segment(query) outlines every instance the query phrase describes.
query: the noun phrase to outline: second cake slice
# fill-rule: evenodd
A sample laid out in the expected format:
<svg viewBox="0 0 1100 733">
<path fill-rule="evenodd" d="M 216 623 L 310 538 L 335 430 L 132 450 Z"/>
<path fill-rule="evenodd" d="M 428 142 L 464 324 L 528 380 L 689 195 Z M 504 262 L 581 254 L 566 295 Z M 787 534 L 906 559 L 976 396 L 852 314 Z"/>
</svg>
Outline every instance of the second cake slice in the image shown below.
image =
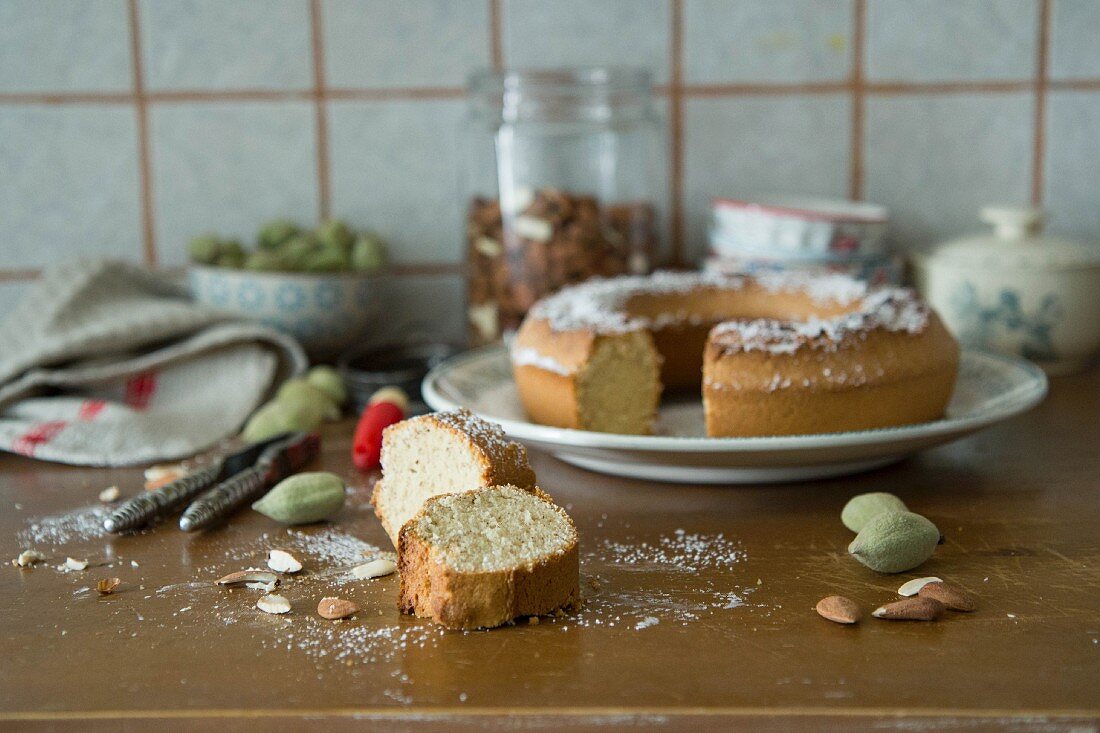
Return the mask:
<svg viewBox="0 0 1100 733">
<path fill-rule="evenodd" d="M 451 629 L 468 629 L 498 626 L 519 617 L 544 615 L 579 600 L 578 532 L 569 516 L 540 491 L 528 492 L 512 486 L 496 486 L 463 493 L 432 497 L 402 529 L 399 542 L 400 608 L 404 612 L 430 618 Z"/>
</svg>

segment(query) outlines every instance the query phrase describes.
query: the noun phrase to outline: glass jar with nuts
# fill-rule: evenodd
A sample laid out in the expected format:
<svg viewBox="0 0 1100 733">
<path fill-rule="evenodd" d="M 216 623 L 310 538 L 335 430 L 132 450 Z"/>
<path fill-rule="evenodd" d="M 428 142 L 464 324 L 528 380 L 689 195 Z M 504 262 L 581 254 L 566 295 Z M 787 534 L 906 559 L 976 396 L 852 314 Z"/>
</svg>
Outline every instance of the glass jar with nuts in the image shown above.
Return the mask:
<svg viewBox="0 0 1100 733">
<path fill-rule="evenodd" d="M 665 197 L 666 179 L 661 129 L 653 108 L 648 73 L 631 69 L 579 69 L 478 74 L 471 80 L 468 118 L 465 132 L 469 335 L 473 344 L 491 343 L 514 332 L 535 300 L 562 287 L 591 278 L 648 272 L 660 255 L 660 224 L 656 203 Z"/>
</svg>

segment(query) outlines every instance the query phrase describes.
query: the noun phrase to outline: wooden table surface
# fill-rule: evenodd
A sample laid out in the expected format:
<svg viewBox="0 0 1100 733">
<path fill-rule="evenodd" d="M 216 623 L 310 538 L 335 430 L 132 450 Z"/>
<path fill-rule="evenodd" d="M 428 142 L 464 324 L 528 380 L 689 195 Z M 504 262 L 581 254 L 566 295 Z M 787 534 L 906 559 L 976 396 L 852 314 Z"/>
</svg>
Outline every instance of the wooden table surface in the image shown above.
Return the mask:
<svg viewBox="0 0 1100 733">
<path fill-rule="evenodd" d="M 318 467 L 345 475 L 355 490 L 336 522 L 291 533 L 249 510 L 223 528 L 190 537 L 168 524 L 141 535 L 111 538 L 94 531 L 96 496 L 108 484 L 139 491 L 140 471 L 66 468 L 7 456 L 0 458 L 0 557 L 7 560 L 32 545 L 50 555 L 50 564 L 30 569 L 0 567 L 0 728 L 15 730 L 315 730 L 630 729 L 662 725 L 698 731 L 743 728 L 810 731 L 949 728 L 955 730 L 1096 731 L 1100 715 L 1100 371 L 1054 380 L 1049 398 L 1031 414 L 871 474 L 800 485 L 728 487 L 677 486 L 606 477 L 568 466 L 543 453 L 531 456 L 541 482 L 573 514 L 581 534 L 585 608 L 579 614 L 485 632 L 449 633 L 395 611 L 396 578 L 353 582 L 340 572 L 388 545 L 367 504 L 370 479 L 354 473 L 347 460 L 350 424 L 331 426 Z M 920 572 L 888 577 L 868 571 L 845 554 L 851 536 L 838 519 L 848 497 L 869 490 L 890 490 L 937 523 L 947 540 Z M 980 598 L 979 611 L 933 623 L 889 622 L 868 618 L 853 628 L 819 619 L 812 607 L 824 594 L 847 594 L 869 610 L 890 599 L 903 578 L 934 574 L 966 586 Z M 306 561 L 306 573 L 282 585 L 294 608 L 285 618 L 266 615 L 253 608 L 258 591 L 219 589 L 209 582 L 227 572 L 262 563 L 268 547 L 291 547 Z M 320 596 L 352 597 L 364 610 L 348 623 L 323 622 L 313 611 Z M 110 575 L 123 580 L 117 594 L 101 598 L 89 588 Z M 66 555 L 92 561 L 84 572 L 60 572 Z"/>
</svg>

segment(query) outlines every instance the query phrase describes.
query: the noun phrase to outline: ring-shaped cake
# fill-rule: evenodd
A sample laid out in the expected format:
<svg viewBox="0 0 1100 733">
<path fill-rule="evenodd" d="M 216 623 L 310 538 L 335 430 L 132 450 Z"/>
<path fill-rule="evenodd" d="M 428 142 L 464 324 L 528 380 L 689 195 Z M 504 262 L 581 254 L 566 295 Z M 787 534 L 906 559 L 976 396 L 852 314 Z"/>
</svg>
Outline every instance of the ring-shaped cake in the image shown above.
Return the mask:
<svg viewBox="0 0 1100 733">
<path fill-rule="evenodd" d="M 563 290 L 534 304 L 517 333 L 511 351 L 514 377 L 523 406 L 532 421 L 551 426 L 627 434 L 653 433 L 662 391 L 701 389 L 709 437 L 793 435 L 870 429 L 930 421 L 942 416 L 954 388 L 960 348 L 937 316 L 910 288 L 873 287 L 847 276 L 764 275 L 732 276 L 664 272 L 651 275 L 592 280 Z"/>
</svg>

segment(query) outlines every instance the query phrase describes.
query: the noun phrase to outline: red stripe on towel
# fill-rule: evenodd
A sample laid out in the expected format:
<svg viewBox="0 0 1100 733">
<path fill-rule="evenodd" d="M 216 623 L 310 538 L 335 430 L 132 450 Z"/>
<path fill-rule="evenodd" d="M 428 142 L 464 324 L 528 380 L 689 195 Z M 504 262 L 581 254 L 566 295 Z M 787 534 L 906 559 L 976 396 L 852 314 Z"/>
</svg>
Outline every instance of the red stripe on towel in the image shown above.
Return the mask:
<svg viewBox="0 0 1100 733">
<path fill-rule="evenodd" d="M 37 424 L 16 440 L 12 446 L 12 451 L 28 456 L 33 456 L 40 445 L 48 443 L 68 425 L 68 421 L 51 421 Z"/>
<path fill-rule="evenodd" d="M 133 376 L 126 381 L 124 402 L 134 409 L 143 410 L 148 407 L 156 388 L 156 374 L 152 372 L 145 372 Z"/>
<path fill-rule="evenodd" d="M 78 411 L 77 420 L 82 421 L 92 421 L 102 410 L 106 404 L 106 400 L 96 399 L 90 399 L 83 402 Z"/>
</svg>

